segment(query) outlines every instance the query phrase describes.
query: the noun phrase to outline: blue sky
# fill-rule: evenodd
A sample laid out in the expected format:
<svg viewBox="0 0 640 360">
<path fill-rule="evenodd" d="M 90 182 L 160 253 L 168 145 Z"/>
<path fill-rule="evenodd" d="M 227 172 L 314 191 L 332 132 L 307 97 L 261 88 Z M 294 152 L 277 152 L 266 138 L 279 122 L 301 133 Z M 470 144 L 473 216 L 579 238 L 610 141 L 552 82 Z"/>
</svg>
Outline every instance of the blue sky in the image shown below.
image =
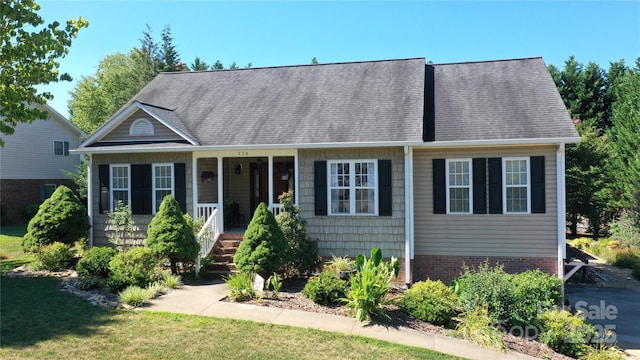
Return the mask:
<svg viewBox="0 0 640 360">
<path fill-rule="evenodd" d="M 90 23 L 73 43 L 69 54 L 61 62 L 61 71 L 70 73 L 75 80 L 71 83 L 58 83 L 42 88 L 54 93 L 55 99 L 49 104 L 66 116 L 69 93 L 80 78 L 94 73 L 99 62 L 104 56 L 117 52 L 127 52 L 138 44 L 147 23 L 158 42 L 163 26 L 170 25 L 177 49 L 184 63 L 191 64 L 197 55 L 209 64 L 219 60 L 226 66 L 235 60 L 241 68 L 251 61 L 254 67 L 308 64 L 314 55 L 320 63 L 423 57 L 436 63 L 472 61 L 542 56 L 546 63 L 561 67 L 571 54 L 584 64 L 592 60 L 607 70 L 610 62 L 622 59 L 631 66 L 640 55 L 640 1 L 451 1 L 286 1 L 233 2 L 213 1 L 67 1 L 39 0 L 42 9 L 39 13 L 47 23 L 82 16 Z"/>
</svg>

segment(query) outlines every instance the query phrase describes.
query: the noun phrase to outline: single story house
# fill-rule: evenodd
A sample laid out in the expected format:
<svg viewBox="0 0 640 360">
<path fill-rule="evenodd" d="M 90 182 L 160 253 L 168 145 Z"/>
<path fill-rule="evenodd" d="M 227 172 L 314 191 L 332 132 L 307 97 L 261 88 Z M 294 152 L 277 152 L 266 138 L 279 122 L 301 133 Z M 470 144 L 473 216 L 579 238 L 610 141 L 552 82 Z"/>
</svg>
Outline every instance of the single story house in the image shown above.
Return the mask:
<svg viewBox="0 0 640 360">
<path fill-rule="evenodd" d="M 2 137 L 6 145 L 0 149 L 0 205 L 2 216 L 1 221 L 3 225 L 26 222 L 25 210 L 28 205 L 38 205 L 52 194 L 58 185 L 65 185 L 75 191 L 77 186 L 65 175 L 65 171 L 75 172 L 77 167 L 81 163 L 82 155 L 69 153 L 80 144 L 82 137 L 87 135 L 49 105 L 33 105 L 49 114 L 49 119 L 36 120 L 31 123 L 20 123 L 16 126 L 12 135 Z"/>
<path fill-rule="evenodd" d="M 502 263 L 509 272 L 537 268 L 562 277 L 565 242 L 565 144 L 581 140 L 542 58 L 439 64 L 426 64 L 424 58 L 160 74 L 79 147 L 78 152 L 90 154 L 89 205 L 93 246 L 106 244 L 107 213 L 119 199 L 129 203 L 142 238 L 164 195 L 173 193 L 186 213 L 207 219 L 216 236 L 223 231 L 225 203 L 233 201 L 248 221 L 258 203 L 265 202 L 276 214 L 279 210 L 278 195 L 292 188 L 310 237 L 317 238 L 321 256 L 368 254 L 373 247 L 382 248 L 383 256 L 400 258 L 402 279 L 409 283 L 429 277 L 448 281 L 459 274 L 462 264 L 475 265 L 485 260 Z"/>
</svg>

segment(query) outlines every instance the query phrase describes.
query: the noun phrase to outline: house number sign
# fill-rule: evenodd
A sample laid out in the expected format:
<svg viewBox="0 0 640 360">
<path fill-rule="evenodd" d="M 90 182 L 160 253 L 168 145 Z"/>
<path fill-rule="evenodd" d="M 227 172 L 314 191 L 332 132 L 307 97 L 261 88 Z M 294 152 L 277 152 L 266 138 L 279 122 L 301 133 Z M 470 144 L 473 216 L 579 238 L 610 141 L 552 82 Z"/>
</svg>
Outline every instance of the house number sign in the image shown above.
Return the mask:
<svg viewBox="0 0 640 360">
<path fill-rule="evenodd" d="M 238 154 L 236 155 L 241 156 L 249 156 L 249 152 L 247 151 L 238 151 Z"/>
</svg>

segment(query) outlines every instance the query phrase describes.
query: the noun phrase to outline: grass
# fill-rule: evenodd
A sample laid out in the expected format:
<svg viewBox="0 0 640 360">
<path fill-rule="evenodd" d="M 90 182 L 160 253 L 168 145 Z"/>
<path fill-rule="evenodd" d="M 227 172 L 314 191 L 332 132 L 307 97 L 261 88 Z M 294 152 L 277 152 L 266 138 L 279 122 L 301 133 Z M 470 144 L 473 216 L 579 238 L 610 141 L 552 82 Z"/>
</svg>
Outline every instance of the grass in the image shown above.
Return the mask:
<svg viewBox="0 0 640 360">
<path fill-rule="evenodd" d="M 419 359 L 457 359 L 451 356 L 424 349 L 406 346 L 360 337 L 300 328 L 208 317 L 139 311 L 116 311 L 94 307 L 78 297 L 58 290 L 59 280 L 52 278 L 10 278 L 2 277 L 0 285 L 3 296 L 0 305 L 0 339 L 0 359 L 32 359 L 36 358 L 59 359 L 137 359 L 182 358 L 205 359 L 214 358 L 237 359 Z"/>
<path fill-rule="evenodd" d="M 0 227 L 0 252 L 8 258 L 0 260 L 0 274 L 10 270 L 11 270 L 24 264 L 33 262 L 35 259 L 33 256 L 27 255 L 22 251 L 22 237 L 26 234 L 27 224 L 20 224 L 22 225 L 6 226 Z"/>
</svg>

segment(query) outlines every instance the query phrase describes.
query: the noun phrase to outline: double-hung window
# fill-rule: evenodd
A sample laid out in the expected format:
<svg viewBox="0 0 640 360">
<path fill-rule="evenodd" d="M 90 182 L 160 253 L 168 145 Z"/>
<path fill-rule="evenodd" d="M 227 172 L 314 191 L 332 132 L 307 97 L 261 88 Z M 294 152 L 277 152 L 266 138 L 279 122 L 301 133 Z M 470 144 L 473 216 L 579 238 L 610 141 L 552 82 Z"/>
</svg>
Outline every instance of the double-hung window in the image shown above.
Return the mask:
<svg viewBox="0 0 640 360">
<path fill-rule="evenodd" d="M 69 156 L 69 142 L 67 141 L 54 141 L 54 155 L 57 156 Z"/>
<path fill-rule="evenodd" d="M 471 213 L 472 208 L 471 201 L 473 197 L 472 192 L 472 185 L 471 159 L 447 159 L 446 164 L 446 170 L 447 178 L 446 182 L 447 188 L 446 197 L 447 213 Z"/>
<path fill-rule="evenodd" d="M 530 180 L 529 158 L 523 157 L 521 158 L 503 158 L 503 176 L 504 192 L 503 197 L 505 213 L 530 213 Z"/>
<path fill-rule="evenodd" d="M 167 164 L 153 164 L 153 195 L 154 213 L 158 211 L 163 199 L 167 195 L 172 195 L 174 192 L 174 187 L 173 164 L 169 163 Z"/>
<path fill-rule="evenodd" d="M 377 214 L 377 161 L 373 160 L 335 160 L 327 162 L 329 177 L 328 196 L 330 200 L 329 210 L 329 214 L 333 215 L 344 214 L 369 214 L 373 215 Z"/>
<path fill-rule="evenodd" d="M 131 181 L 130 174 L 130 164 L 111 164 L 111 194 L 110 198 L 112 199 L 111 205 L 111 209 L 116 209 L 120 200 L 124 204 L 129 204 L 131 199 L 130 194 Z"/>
</svg>

